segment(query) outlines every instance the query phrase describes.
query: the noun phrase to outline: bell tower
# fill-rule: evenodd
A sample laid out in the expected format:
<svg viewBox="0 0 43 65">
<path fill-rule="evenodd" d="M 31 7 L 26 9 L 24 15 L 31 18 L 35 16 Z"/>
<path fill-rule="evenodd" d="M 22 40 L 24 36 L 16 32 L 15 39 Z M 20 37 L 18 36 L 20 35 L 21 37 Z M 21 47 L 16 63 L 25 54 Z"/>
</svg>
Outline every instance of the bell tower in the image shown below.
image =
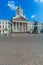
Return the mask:
<svg viewBox="0 0 43 65">
<path fill-rule="evenodd" d="M 16 9 L 16 16 L 23 16 L 23 9 L 22 11 L 21 7 L 17 6 L 19 7 Z"/>
</svg>

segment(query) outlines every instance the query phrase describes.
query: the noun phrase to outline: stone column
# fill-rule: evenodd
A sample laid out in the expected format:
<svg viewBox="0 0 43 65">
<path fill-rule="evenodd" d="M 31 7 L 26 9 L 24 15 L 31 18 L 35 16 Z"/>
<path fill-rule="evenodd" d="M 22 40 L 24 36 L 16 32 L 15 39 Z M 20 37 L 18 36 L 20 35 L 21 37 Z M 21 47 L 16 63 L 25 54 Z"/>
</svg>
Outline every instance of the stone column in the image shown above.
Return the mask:
<svg viewBox="0 0 43 65">
<path fill-rule="evenodd" d="M 25 33 L 26 31 L 26 22 L 25 24 Z"/>
<path fill-rule="evenodd" d="M 3 25 L 1 20 L 1 34 L 3 34 Z"/>
<path fill-rule="evenodd" d="M 20 31 L 20 21 L 19 23 L 19 33 Z"/>
<path fill-rule="evenodd" d="M 12 32 L 14 32 L 14 23 L 12 23 Z"/>
<path fill-rule="evenodd" d="M 17 21 L 16 23 L 16 33 L 17 31 Z"/>
<path fill-rule="evenodd" d="M 23 22 L 22 24 L 22 33 L 23 31 Z"/>
</svg>

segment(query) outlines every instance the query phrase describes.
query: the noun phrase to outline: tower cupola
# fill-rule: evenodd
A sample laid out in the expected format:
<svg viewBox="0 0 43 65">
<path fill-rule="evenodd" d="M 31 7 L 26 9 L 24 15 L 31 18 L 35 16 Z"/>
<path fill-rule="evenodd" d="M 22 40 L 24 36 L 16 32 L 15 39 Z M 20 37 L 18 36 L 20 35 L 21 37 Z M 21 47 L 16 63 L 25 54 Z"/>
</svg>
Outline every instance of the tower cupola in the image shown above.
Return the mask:
<svg viewBox="0 0 43 65">
<path fill-rule="evenodd" d="M 23 16 L 23 9 L 22 11 L 21 7 L 18 7 L 16 10 L 16 16 L 19 15 L 19 16 Z"/>
</svg>

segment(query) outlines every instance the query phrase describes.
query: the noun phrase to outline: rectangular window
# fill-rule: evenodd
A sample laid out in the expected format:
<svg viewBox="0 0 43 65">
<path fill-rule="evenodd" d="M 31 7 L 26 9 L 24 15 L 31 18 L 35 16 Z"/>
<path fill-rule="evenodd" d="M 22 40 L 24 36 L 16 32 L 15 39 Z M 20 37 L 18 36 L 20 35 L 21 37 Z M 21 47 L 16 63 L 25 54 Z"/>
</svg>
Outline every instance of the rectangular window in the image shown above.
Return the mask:
<svg viewBox="0 0 43 65">
<path fill-rule="evenodd" d="M 7 26 L 4 27 L 7 28 Z"/>
<path fill-rule="evenodd" d="M 4 30 L 7 31 L 7 29 Z"/>
<path fill-rule="evenodd" d="M 4 24 L 3 27 L 4 29 Z"/>
<path fill-rule="evenodd" d="M 8 22 L 4 23 L 7 24 L 7 23 Z"/>
</svg>

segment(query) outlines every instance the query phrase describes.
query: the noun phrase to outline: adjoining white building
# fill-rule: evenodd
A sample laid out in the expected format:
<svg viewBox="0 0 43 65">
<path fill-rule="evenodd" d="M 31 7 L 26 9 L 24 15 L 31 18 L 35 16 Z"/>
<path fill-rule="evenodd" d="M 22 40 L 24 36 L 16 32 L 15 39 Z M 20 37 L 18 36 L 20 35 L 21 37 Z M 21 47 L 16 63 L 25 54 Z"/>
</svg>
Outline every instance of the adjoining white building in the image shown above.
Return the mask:
<svg viewBox="0 0 43 65">
<path fill-rule="evenodd" d="M 11 31 L 11 21 L 9 20 L 0 20 L 0 34 L 9 34 Z"/>
<path fill-rule="evenodd" d="M 32 33 L 34 29 L 34 22 L 32 20 L 31 22 L 29 21 L 27 25 L 28 32 Z"/>
</svg>

